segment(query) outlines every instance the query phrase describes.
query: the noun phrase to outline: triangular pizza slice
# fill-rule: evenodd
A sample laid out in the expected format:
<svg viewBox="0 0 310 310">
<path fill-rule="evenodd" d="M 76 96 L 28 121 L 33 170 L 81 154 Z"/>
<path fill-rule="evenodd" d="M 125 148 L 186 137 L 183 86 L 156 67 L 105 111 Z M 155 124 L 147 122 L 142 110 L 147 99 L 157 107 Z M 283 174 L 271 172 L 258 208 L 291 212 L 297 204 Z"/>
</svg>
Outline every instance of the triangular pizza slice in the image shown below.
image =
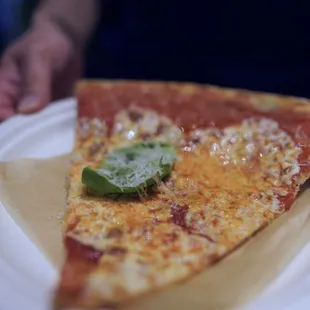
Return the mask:
<svg viewBox="0 0 310 310">
<path fill-rule="evenodd" d="M 93 308 L 123 304 L 144 294 L 158 290 L 191 277 L 225 256 L 272 222 L 280 215 L 291 208 L 301 184 L 305 182 L 310 174 L 309 156 L 310 152 L 310 106 L 307 100 L 199 85 L 168 83 L 84 81 L 77 86 L 78 113 L 75 148 L 73 152 L 68 181 L 67 213 L 64 237 L 67 255 L 56 297 L 56 305 L 63 307 L 88 307 Z M 168 157 L 167 148 L 173 151 Z"/>
</svg>

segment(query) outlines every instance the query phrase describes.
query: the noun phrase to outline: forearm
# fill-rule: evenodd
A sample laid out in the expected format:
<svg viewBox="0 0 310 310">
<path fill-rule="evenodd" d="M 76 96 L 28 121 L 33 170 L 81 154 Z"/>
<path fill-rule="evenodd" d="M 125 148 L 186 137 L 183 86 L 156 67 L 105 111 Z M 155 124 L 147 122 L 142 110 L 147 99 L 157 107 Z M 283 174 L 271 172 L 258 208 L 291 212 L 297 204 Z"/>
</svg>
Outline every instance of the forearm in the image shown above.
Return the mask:
<svg viewBox="0 0 310 310">
<path fill-rule="evenodd" d="M 103 1 L 99 0 L 42 0 L 34 14 L 32 23 L 39 26 L 49 20 L 53 21 L 67 33 L 76 44 L 84 45 L 91 34 L 99 17 L 100 6 Z"/>
</svg>

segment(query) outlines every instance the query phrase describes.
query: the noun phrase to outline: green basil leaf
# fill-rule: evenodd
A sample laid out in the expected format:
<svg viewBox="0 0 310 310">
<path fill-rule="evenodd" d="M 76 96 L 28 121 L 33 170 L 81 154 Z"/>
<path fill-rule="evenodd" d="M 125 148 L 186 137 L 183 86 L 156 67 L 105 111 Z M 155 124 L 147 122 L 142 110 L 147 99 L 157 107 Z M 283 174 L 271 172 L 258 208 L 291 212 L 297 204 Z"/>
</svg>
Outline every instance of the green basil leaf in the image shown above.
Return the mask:
<svg viewBox="0 0 310 310">
<path fill-rule="evenodd" d="M 129 147 L 117 149 L 107 155 L 99 167 L 95 170 L 85 167 L 82 173 L 82 183 L 86 185 L 90 192 L 95 192 L 102 195 L 108 194 L 125 193 L 133 193 L 141 191 L 147 187 L 156 184 L 156 181 L 164 178 L 170 174 L 174 163 L 176 159 L 176 152 L 173 146 L 169 144 L 153 141 L 142 142 Z"/>
</svg>

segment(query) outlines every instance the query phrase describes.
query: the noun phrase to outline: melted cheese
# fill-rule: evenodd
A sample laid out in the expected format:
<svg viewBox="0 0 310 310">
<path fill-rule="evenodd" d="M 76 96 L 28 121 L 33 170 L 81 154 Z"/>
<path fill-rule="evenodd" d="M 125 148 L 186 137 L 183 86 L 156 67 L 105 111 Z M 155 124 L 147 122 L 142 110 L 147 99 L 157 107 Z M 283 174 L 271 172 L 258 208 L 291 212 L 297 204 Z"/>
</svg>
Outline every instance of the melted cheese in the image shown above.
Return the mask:
<svg viewBox="0 0 310 310">
<path fill-rule="evenodd" d="M 66 234 L 86 245 L 90 245 L 104 253 L 95 272 L 89 276 L 86 294 L 100 294 L 105 301 L 114 301 L 180 280 L 201 269 L 237 246 L 256 231 L 276 218 L 278 214 L 284 212 L 284 207 L 279 198 L 288 194 L 294 184 L 294 177 L 299 171 L 298 158 L 300 150 L 286 133 L 280 129 L 275 121 L 267 119 L 247 119 L 241 124 L 220 130 L 216 128 L 200 129 L 190 133 L 187 137 L 168 119 L 152 111 L 139 110 L 124 110 L 116 116 L 112 138 L 107 137 L 104 124 L 99 125 L 97 121 L 79 125 L 78 135 L 75 155 L 86 162 L 79 160 L 73 161 L 70 176 L 70 188 L 68 196 L 69 222 L 79 222 Z M 143 138 L 144 136 L 170 140 L 179 147 L 178 159 L 171 177 L 157 188 L 157 192 L 143 200 L 121 197 L 97 198 L 84 196 L 80 176 L 84 165 L 97 165 L 105 150 L 125 144 L 129 144 Z M 100 152 L 93 156 L 88 153 L 93 143 L 101 145 Z M 123 250 L 112 255 L 110 249 L 116 247 Z M 121 233 L 115 236 L 111 232 L 116 229 Z"/>
<path fill-rule="evenodd" d="M 250 169 L 258 160 L 263 167 L 262 177 L 267 179 L 271 184 L 276 186 L 284 183 L 288 185 L 292 184 L 292 177 L 299 173 L 298 157 L 301 151 L 295 144 L 291 137 L 281 130 L 275 121 L 268 119 L 247 119 L 242 122 L 241 126 L 230 127 L 226 128 L 222 131 L 216 128 L 203 130 L 198 130 L 191 133 L 191 140 L 196 139 L 200 139 L 203 144 L 207 145 L 210 151 L 210 155 L 220 160 L 223 166 L 231 164 L 238 166 L 248 166 Z M 186 150 L 191 150 L 191 147 L 185 147 Z"/>
<path fill-rule="evenodd" d="M 116 115 L 114 125 L 112 132 L 112 141 L 115 140 L 118 145 L 123 144 L 128 144 L 129 141 L 145 140 L 154 138 L 164 142 L 169 142 L 175 145 L 180 145 L 183 141 L 183 132 L 168 118 L 158 114 L 154 111 L 133 107 L 129 109 L 122 111 Z"/>
</svg>

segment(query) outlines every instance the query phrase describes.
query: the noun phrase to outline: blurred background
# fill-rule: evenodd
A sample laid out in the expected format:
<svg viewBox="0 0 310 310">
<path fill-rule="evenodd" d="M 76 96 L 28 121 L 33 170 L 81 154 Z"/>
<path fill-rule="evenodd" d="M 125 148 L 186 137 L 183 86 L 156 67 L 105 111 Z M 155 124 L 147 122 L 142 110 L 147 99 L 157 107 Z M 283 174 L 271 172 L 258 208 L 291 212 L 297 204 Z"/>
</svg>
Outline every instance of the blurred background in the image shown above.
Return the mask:
<svg viewBox="0 0 310 310">
<path fill-rule="evenodd" d="M 308 25 L 310 2 L 305 0 L 293 0 L 230 1 L 226 0 L 212 1 L 196 1 L 192 2 L 173 0 L 146 1 L 142 0 L 113 0 L 104 2 L 105 6 L 101 13 L 100 21 L 87 44 L 83 61 L 84 68 L 83 76 L 92 78 L 191 81 L 232 87 L 294 95 L 310 98 L 310 42 Z M 0 0 L 0 52 L 2 53 L 6 46 L 22 34 L 28 27 L 31 16 L 39 0 Z"/>
<path fill-rule="evenodd" d="M 0 52 L 2 53 L 4 49 L 8 44 L 14 40 L 27 28 L 31 14 L 38 0 L 0 0 Z"/>
</svg>

